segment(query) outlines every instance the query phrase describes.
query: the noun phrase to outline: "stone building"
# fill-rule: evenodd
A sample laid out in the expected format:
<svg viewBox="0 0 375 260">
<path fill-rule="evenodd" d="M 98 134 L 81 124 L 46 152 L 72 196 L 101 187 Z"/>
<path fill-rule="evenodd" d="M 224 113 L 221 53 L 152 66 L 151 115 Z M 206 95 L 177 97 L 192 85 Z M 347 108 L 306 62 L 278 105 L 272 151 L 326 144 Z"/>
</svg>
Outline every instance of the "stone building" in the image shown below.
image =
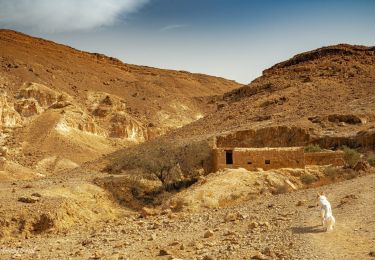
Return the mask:
<svg viewBox="0 0 375 260">
<path fill-rule="evenodd" d="M 305 153 L 305 165 L 326 165 L 341 166 L 345 165 L 344 157 L 344 153 L 341 151 L 324 151 L 320 152 L 317 152 Z"/>
<path fill-rule="evenodd" d="M 227 168 L 244 168 L 248 170 L 254 170 L 258 168 L 261 168 L 265 170 L 281 168 L 304 168 L 305 164 L 304 151 L 303 147 L 283 147 L 279 148 L 214 148 L 214 160 L 215 170 Z"/>
<path fill-rule="evenodd" d="M 310 153 L 305 153 L 303 147 L 256 148 L 225 148 L 222 147 L 218 148 L 214 148 L 213 152 L 214 168 L 215 171 L 226 168 L 244 168 L 248 170 L 253 170 L 260 168 L 266 170 L 282 168 L 305 168 L 305 165 L 328 165 L 341 166 L 345 164 L 343 157 L 343 152 L 339 151 L 326 151 Z"/>
</svg>

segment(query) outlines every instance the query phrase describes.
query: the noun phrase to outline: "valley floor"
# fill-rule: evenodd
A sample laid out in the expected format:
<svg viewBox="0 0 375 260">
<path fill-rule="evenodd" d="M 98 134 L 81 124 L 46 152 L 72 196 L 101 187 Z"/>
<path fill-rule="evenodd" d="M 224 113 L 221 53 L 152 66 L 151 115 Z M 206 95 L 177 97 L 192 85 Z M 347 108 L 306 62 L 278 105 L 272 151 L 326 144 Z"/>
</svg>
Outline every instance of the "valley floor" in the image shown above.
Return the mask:
<svg viewBox="0 0 375 260">
<path fill-rule="evenodd" d="M 112 218 L 100 218 L 100 214 L 107 214 L 107 205 L 96 204 L 99 215 L 95 225 L 82 223 L 69 229 L 67 232 L 34 234 L 21 238 L 8 238 L 3 240 L 0 250 L 0 259 L 136 259 L 296 259 L 373 259 L 375 251 L 375 175 L 373 174 L 313 189 L 301 190 L 291 193 L 276 195 L 266 195 L 233 207 L 203 211 L 198 213 L 172 213 L 167 211 L 163 214 L 154 217 L 140 218 L 139 213 L 128 211 L 114 214 Z M 337 223 L 335 230 L 327 234 L 320 225 L 319 208 L 316 197 L 317 191 L 324 191 L 331 202 Z M 10 199 L 17 195 L 9 195 L 9 185 L 1 184 L 0 195 L 4 196 L 0 209 L 4 210 L 17 207 Z M 67 186 L 57 181 L 47 183 L 44 179 L 43 186 Z M 85 186 L 85 193 L 81 189 L 79 194 L 87 194 L 90 190 Z M 94 199 L 96 195 L 88 195 L 89 200 Z M 73 198 L 73 194 L 65 194 L 69 198 Z M 30 190 L 42 184 L 36 184 Z M 35 205 L 35 211 L 41 210 Z M 76 181 L 76 185 L 84 180 Z"/>
</svg>

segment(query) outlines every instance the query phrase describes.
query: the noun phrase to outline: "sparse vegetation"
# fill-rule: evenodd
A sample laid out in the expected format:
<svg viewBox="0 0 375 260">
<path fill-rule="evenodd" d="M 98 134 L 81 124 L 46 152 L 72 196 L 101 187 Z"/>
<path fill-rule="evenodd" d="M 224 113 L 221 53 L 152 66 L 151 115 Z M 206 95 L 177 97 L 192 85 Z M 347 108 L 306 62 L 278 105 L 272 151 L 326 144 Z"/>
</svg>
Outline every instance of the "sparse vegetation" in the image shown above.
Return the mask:
<svg viewBox="0 0 375 260">
<path fill-rule="evenodd" d="M 306 175 L 302 175 L 300 178 L 302 182 L 303 183 L 308 185 L 313 183 L 314 182 L 315 182 L 319 179 L 316 176 L 308 174 L 304 174 Z"/>
<path fill-rule="evenodd" d="M 370 153 L 367 157 L 367 159 L 368 163 L 372 166 L 375 166 L 375 154 L 374 153 Z"/>
<path fill-rule="evenodd" d="M 341 179 L 352 179 L 358 176 L 360 174 L 352 169 L 339 167 L 329 166 L 324 171 L 325 176 L 329 178 L 334 181 L 334 180 Z"/>
<path fill-rule="evenodd" d="M 310 144 L 304 147 L 304 151 L 307 153 L 318 152 L 322 151 L 321 146 L 320 148 L 319 144 Z"/>
<path fill-rule="evenodd" d="M 325 167 L 324 173 L 326 177 L 328 177 L 333 180 L 337 179 L 340 175 L 340 170 L 336 167 L 330 166 L 326 168 Z"/>
<path fill-rule="evenodd" d="M 344 155 L 344 159 L 347 164 L 349 167 L 353 168 L 360 159 L 360 153 L 357 152 L 357 151 L 346 146 L 343 147 Z"/>
</svg>

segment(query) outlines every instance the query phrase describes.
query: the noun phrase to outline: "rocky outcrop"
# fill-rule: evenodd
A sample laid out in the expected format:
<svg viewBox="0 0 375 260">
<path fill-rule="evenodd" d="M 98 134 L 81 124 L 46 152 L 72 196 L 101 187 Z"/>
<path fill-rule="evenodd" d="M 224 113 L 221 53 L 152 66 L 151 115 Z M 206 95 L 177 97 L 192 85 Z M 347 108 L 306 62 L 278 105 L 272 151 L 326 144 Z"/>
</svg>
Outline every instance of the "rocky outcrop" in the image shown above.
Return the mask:
<svg viewBox="0 0 375 260">
<path fill-rule="evenodd" d="M 125 111 L 126 107 L 125 101 L 122 99 L 116 96 L 103 92 L 90 92 L 87 97 L 87 104 L 89 112 L 94 116 L 101 118 L 103 118 L 111 114 L 112 113 L 119 111 Z"/>
<path fill-rule="evenodd" d="M 51 89 L 44 85 L 31 82 L 27 82 L 29 83 L 24 83 L 20 90 L 16 101 L 14 106 L 18 113 L 25 117 L 33 116 L 41 113 L 49 108 L 61 108 L 66 106 L 70 104 L 71 97 L 69 95 Z"/>
<path fill-rule="evenodd" d="M 6 92 L 2 92 L 0 96 L 0 129 L 6 127 L 11 128 L 18 127 L 22 125 L 22 119 L 21 117 L 10 103 L 8 101 Z"/>
<path fill-rule="evenodd" d="M 297 127 L 279 126 L 273 127 L 267 127 L 259 129 L 252 129 L 240 131 L 233 132 L 217 136 L 216 140 L 217 147 L 283 147 L 298 146 L 302 146 L 309 142 L 310 138 L 309 132 L 302 128 Z"/>
<path fill-rule="evenodd" d="M 99 126 L 91 116 L 84 112 L 78 109 L 72 109 L 70 110 L 66 110 L 60 120 L 55 127 L 59 132 L 63 133 L 67 133 L 73 129 L 105 137 L 108 136 L 106 129 Z"/>
<path fill-rule="evenodd" d="M 114 95 L 109 94 L 104 92 L 89 92 L 87 99 L 87 103 L 88 109 L 92 116 L 99 122 L 103 125 L 107 125 L 108 136 L 114 138 L 118 138 L 125 139 L 129 141 L 138 142 L 142 142 L 149 139 L 149 132 L 147 128 L 143 124 L 143 123 L 136 119 L 126 112 L 126 104 L 124 100 Z"/>
<path fill-rule="evenodd" d="M 125 138 L 132 141 L 144 141 L 148 139 L 148 133 L 146 128 L 138 121 L 130 117 L 129 115 L 124 112 L 118 112 L 112 116 L 111 120 L 110 137 L 121 138 Z"/>
</svg>

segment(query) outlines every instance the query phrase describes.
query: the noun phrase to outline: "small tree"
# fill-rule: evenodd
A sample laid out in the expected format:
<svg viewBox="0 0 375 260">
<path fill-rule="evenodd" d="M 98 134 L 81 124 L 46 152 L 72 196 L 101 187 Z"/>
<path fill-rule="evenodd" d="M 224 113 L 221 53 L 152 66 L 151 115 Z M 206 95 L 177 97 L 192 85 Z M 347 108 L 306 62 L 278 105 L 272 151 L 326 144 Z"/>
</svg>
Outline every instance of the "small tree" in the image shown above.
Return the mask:
<svg viewBox="0 0 375 260">
<path fill-rule="evenodd" d="M 345 161 L 351 168 L 355 166 L 356 164 L 360 159 L 360 153 L 357 152 L 357 151 L 346 146 L 343 147 L 344 155 L 344 159 Z"/>
</svg>

